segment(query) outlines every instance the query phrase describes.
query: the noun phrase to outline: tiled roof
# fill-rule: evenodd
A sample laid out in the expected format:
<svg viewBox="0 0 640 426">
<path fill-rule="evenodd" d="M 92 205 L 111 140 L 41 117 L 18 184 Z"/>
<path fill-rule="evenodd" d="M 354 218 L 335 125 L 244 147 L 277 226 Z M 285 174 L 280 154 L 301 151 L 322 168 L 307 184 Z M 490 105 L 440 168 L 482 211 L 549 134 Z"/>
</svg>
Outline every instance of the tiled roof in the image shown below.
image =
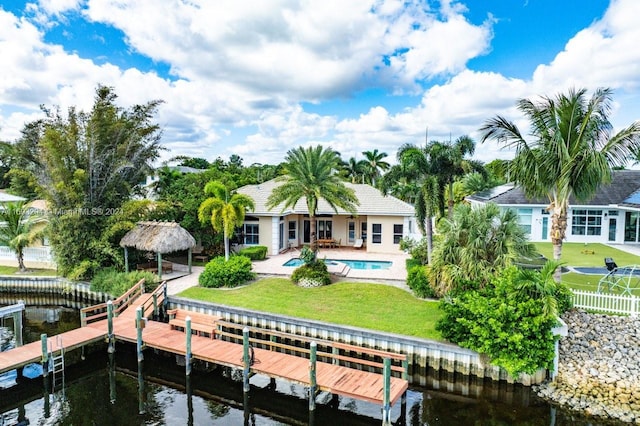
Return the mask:
<svg viewBox="0 0 640 426">
<path fill-rule="evenodd" d="M 405 216 L 414 216 L 414 207 L 392 196 L 385 196 L 377 189 L 369 185 L 363 184 L 353 184 L 345 182 L 346 187 L 353 189 L 360 203 L 357 209 L 359 215 L 382 215 Z M 300 199 L 293 208 L 281 212 L 281 205 L 269 211 L 266 207 L 266 202 L 273 189 L 282 183 L 275 180 L 271 180 L 257 185 L 249 185 L 239 188 L 237 192 L 250 196 L 254 200 L 255 206 L 255 211 L 249 214 L 264 215 L 301 214 L 308 214 L 305 198 Z M 325 201 L 321 199 L 318 204 L 318 209 L 317 214 L 335 214 L 335 212 Z M 344 210 L 338 208 L 338 214 L 350 214 Z"/>
<path fill-rule="evenodd" d="M 611 183 L 602 185 L 596 192 L 593 198 L 585 202 L 579 202 L 572 196 L 570 200 L 570 205 L 596 205 L 600 206 L 615 205 L 625 205 L 637 207 L 640 206 L 640 196 L 634 196 L 634 194 L 640 192 L 640 170 L 621 170 L 617 171 L 613 171 Z M 521 188 L 509 184 L 500 186 L 488 191 L 482 191 L 467 197 L 470 200 L 484 202 L 493 202 L 500 205 L 548 205 L 549 200 L 545 198 L 533 199 L 527 198 Z"/>
</svg>

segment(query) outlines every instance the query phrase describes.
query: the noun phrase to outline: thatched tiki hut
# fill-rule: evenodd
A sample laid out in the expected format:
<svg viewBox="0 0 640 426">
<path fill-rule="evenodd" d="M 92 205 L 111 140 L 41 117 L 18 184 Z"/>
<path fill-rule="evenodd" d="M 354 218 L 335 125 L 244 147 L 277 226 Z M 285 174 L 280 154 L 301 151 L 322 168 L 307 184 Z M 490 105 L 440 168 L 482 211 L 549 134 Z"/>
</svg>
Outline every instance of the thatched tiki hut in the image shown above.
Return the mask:
<svg viewBox="0 0 640 426">
<path fill-rule="evenodd" d="M 183 250 L 188 250 L 188 259 L 189 273 L 192 273 L 192 249 L 196 244 L 194 237 L 176 222 L 167 222 L 145 221 L 140 222 L 121 239 L 120 246 L 124 248 L 126 270 L 128 271 L 128 247 L 132 247 L 139 250 L 144 251 L 153 252 L 157 254 L 157 272 L 161 279 L 162 276 L 162 254 L 170 253 Z"/>
</svg>

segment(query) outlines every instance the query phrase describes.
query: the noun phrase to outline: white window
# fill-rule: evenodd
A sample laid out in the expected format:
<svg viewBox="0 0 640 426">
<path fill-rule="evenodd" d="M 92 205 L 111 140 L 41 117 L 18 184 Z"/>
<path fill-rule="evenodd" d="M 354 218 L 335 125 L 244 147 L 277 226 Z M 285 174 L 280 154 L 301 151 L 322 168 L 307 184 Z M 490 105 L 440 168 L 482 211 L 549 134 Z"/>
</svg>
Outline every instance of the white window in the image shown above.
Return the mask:
<svg viewBox="0 0 640 426">
<path fill-rule="evenodd" d="M 382 239 L 382 224 L 372 224 L 372 243 L 376 244 L 380 244 Z"/>
<path fill-rule="evenodd" d="M 602 219 L 603 210 L 595 210 L 577 209 L 573 210 L 572 219 L 572 235 L 601 235 Z"/>
<path fill-rule="evenodd" d="M 519 226 L 528 234 L 531 234 L 532 228 L 532 222 L 533 208 L 517 208 L 518 222 Z"/>
</svg>

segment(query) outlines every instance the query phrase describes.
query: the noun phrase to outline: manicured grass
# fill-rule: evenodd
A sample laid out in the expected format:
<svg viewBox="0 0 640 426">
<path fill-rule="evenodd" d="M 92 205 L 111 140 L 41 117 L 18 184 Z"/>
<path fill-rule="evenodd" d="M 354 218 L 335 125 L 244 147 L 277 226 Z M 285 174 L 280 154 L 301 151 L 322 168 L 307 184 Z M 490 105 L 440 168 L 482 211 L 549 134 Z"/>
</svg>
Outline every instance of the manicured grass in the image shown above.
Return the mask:
<svg viewBox="0 0 640 426">
<path fill-rule="evenodd" d="M 50 269 L 39 269 L 27 268 L 28 272 L 20 275 L 29 276 L 56 276 L 58 271 Z M 17 267 L 4 266 L 0 266 L 0 275 L 14 275 L 19 271 Z"/>
<path fill-rule="evenodd" d="M 598 283 L 603 276 L 604 275 L 596 275 L 573 273 L 566 273 L 562 275 L 562 282 L 569 286 L 570 288 L 578 290 L 593 291 L 593 292 L 597 291 Z M 631 277 L 629 281 L 623 281 L 620 283 L 626 285 L 628 284 L 631 289 L 635 289 L 631 293 L 636 296 L 640 296 L 640 277 Z M 623 280 L 628 280 L 629 278 L 621 275 L 617 275 Z M 621 291 L 618 289 L 614 291 L 619 294 Z"/>
<path fill-rule="evenodd" d="M 438 302 L 420 300 L 404 290 L 381 284 L 374 284 L 341 282 L 318 288 L 302 288 L 283 278 L 265 278 L 239 289 L 210 289 L 199 287 L 191 287 L 178 295 L 182 297 L 273 313 L 377 330 L 404 335 L 443 340 L 435 328 L 435 323 L 442 315 L 438 308 Z"/>
<path fill-rule="evenodd" d="M 562 261 L 569 266 L 577 266 L 604 267 L 604 257 L 611 257 L 620 266 L 640 264 L 640 257 L 608 246 L 603 244 L 591 243 L 587 244 L 581 243 L 564 243 L 562 246 Z M 551 243 L 534 243 L 538 251 L 543 255 L 549 259 L 553 259 L 553 248 Z M 590 254 L 591 250 L 594 254 Z"/>
</svg>

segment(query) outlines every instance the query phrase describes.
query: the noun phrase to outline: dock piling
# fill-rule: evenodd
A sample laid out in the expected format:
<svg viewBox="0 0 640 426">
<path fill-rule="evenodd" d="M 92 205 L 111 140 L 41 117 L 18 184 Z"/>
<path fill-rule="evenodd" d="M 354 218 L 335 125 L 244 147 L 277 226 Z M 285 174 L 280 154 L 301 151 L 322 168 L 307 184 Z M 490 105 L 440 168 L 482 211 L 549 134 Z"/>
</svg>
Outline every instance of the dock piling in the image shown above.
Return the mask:
<svg viewBox="0 0 640 426">
<path fill-rule="evenodd" d="M 249 351 L 250 351 L 249 346 L 250 346 L 249 339 L 249 328 L 245 327 L 243 330 L 243 363 L 244 367 L 243 374 L 243 389 L 244 393 L 249 392 L 250 388 L 249 381 L 250 369 L 251 361 Z"/>
<path fill-rule="evenodd" d="M 136 318 L 137 340 L 137 355 L 138 363 L 142 362 L 144 358 L 142 350 L 143 342 L 142 338 L 142 334 L 144 323 L 142 317 L 142 307 L 138 307 L 136 310 Z"/>
<path fill-rule="evenodd" d="M 113 318 L 114 314 L 113 303 L 110 299 L 107 303 L 107 308 L 108 330 L 108 353 L 110 354 L 114 353 L 115 349 L 113 327 Z"/>
<path fill-rule="evenodd" d="M 187 316 L 185 319 L 185 330 L 186 340 L 185 363 L 185 372 L 188 377 L 191 373 L 191 361 L 192 357 L 191 340 L 192 333 L 191 322 L 191 317 Z"/>
<path fill-rule="evenodd" d="M 317 351 L 317 344 L 314 340 L 310 344 L 310 354 L 309 377 L 310 382 L 309 391 L 309 410 L 311 411 L 315 410 L 315 401 L 317 390 L 316 373 Z"/>
<path fill-rule="evenodd" d="M 390 426 L 391 424 L 390 390 L 390 386 L 391 366 L 391 358 L 384 358 L 383 371 L 383 416 L 382 422 L 383 426 Z"/>
<path fill-rule="evenodd" d="M 41 360 L 42 368 L 42 372 L 43 378 L 47 376 L 49 372 L 49 357 L 47 341 L 47 334 L 42 333 L 44 334 L 41 334 L 41 342 L 42 356 Z"/>
</svg>

